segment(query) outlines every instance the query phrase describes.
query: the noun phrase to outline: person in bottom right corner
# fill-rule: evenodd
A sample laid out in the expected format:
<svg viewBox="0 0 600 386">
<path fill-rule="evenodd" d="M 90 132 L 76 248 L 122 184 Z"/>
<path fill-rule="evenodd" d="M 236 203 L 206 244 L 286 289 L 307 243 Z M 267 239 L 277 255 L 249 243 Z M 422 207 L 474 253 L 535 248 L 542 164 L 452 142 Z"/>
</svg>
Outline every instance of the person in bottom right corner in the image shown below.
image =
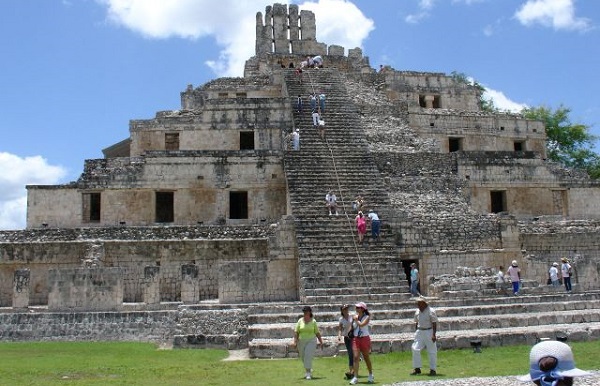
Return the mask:
<svg viewBox="0 0 600 386">
<path fill-rule="evenodd" d="M 430 370 L 428 375 L 433 376 L 437 376 L 437 347 L 436 343 L 437 339 L 436 335 L 438 318 L 434 310 L 430 307 L 426 298 L 421 296 L 417 300 L 418 309 L 415 313 L 416 331 L 414 341 L 412 345 L 412 361 L 414 369 L 410 375 L 417 375 L 421 374 L 422 361 L 421 356 L 421 350 L 426 348 L 428 353 L 429 365 Z"/>
<path fill-rule="evenodd" d="M 563 257 L 562 259 L 561 257 L 561 273 L 563 280 L 565 286 L 566 292 L 570 293 L 572 290 L 571 278 L 572 272 L 572 267 L 567 258 Z"/>
<path fill-rule="evenodd" d="M 562 342 L 556 341 L 544 341 L 533 346 L 530 352 L 530 369 L 529 374 L 517 378 L 524 382 L 532 382 L 539 386 L 572 386 L 574 383 L 574 378 L 593 375 L 591 373 L 579 369 L 575 367 L 574 357 L 570 346 Z"/>
</svg>

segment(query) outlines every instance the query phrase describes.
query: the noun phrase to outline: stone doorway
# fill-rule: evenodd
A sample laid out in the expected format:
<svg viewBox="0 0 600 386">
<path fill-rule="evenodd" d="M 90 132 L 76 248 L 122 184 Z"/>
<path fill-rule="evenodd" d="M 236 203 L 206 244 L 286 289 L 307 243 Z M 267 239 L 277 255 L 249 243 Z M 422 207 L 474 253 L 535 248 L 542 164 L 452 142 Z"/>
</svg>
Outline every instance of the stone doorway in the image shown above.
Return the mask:
<svg viewBox="0 0 600 386">
<path fill-rule="evenodd" d="M 420 294 L 421 292 L 421 286 L 420 288 L 421 280 L 421 270 L 419 266 L 419 260 L 413 259 L 408 259 L 404 260 L 401 260 L 402 268 L 405 274 L 407 279 L 407 283 L 406 284 L 409 291 L 410 289 L 410 278 L 411 264 L 414 263 L 417 265 L 417 269 L 419 270 L 419 282 L 418 289 Z"/>
</svg>

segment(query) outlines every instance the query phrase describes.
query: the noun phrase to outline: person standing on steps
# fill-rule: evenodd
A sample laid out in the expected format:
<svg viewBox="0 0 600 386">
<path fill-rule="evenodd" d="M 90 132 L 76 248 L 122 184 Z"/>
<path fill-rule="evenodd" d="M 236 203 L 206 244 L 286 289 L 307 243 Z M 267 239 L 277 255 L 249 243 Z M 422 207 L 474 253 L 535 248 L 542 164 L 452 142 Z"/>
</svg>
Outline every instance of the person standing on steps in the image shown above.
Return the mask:
<svg viewBox="0 0 600 386">
<path fill-rule="evenodd" d="M 299 130 L 297 127 L 294 132 L 292 134 L 292 144 L 293 150 L 298 151 L 300 148 L 300 139 Z"/>
<path fill-rule="evenodd" d="M 361 211 L 364 204 L 364 200 L 362 196 L 361 195 L 357 195 L 354 202 L 352 204 L 353 209 L 358 213 L 358 211 Z"/>
<path fill-rule="evenodd" d="M 521 280 L 520 269 L 516 260 L 513 260 L 510 267 L 508 268 L 507 272 L 510 278 L 512 284 L 513 292 L 514 296 L 519 294 Z"/>
<path fill-rule="evenodd" d="M 298 113 L 302 113 L 303 111 L 303 100 L 302 95 L 299 94 L 297 98 L 297 111 Z"/>
<path fill-rule="evenodd" d="M 506 288 L 505 276 L 503 270 L 504 270 L 503 266 L 498 266 L 499 269 L 496 275 L 495 287 L 496 289 L 497 294 L 502 294 L 507 295 Z"/>
<path fill-rule="evenodd" d="M 295 69 L 295 74 L 298 80 L 298 83 L 301 84 L 302 84 L 303 68 L 302 64 L 301 66 Z"/>
<path fill-rule="evenodd" d="M 314 129 L 317 129 L 318 125 L 319 127 L 320 116 L 317 110 L 315 109 L 313 110 L 312 111 L 312 115 L 313 125 Z"/>
<path fill-rule="evenodd" d="M 332 211 L 335 215 L 338 215 L 337 208 L 337 199 L 333 191 L 331 189 L 326 195 L 325 200 L 326 198 L 326 207 L 328 208 L 330 217 L 332 215 Z"/>
<path fill-rule="evenodd" d="M 349 313 L 349 304 L 344 304 L 340 309 L 341 313 L 341 317 L 339 318 L 338 331 L 338 341 L 342 341 L 342 337 L 347 351 L 348 357 L 348 361 L 349 371 L 344 374 L 348 380 L 354 377 L 353 357 L 352 344 L 352 340 L 354 336 L 353 329 L 353 317 Z"/>
<path fill-rule="evenodd" d="M 370 314 L 365 303 L 364 302 L 360 302 L 355 305 L 356 313 L 353 317 L 354 337 L 352 341 L 352 349 L 354 357 L 353 362 L 354 375 L 350 382 L 351 385 L 357 384 L 359 371 L 360 357 L 361 353 L 369 372 L 368 379 L 368 383 L 373 383 L 374 379 L 370 357 L 371 348 L 370 331 L 369 323 L 370 321 Z"/>
<path fill-rule="evenodd" d="M 319 340 L 320 348 L 323 349 L 323 340 L 316 321 L 313 316 L 312 310 L 310 306 L 306 306 L 302 308 L 303 316 L 298 321 L 295 327 L 294 344 L 297 348 L 299 355 L 299 359 L 303 361 L 305 372 L 304 378 L 308 380 L 312 379 L 312 363 L 315 351 L 316 351 L 316 340 Z"/>
<path fill-rule="evenodd" d="M 325 140 L 325 121 L 321 118 L 320 111 L 319 113 L 319 117 L 318 121 L 319 133 L 321 139 L 324 140 Z"/>
<path fill-rule="evenodd" d="M 437 339 L 436 335 L 438 318 L 434 310 L 428 305 L 427 299 L 421 296 L 417 301 L 417 310 L 414 317 L 416 330 L 414 341 L 412 345 L 412 361 L 414 369 L 410 375 L 417 375 L 421 374 L 422 361 L 421 356 L 421 350 L 427 348 L 430 371 L 428 375 L 433 376 L 437 375 L 437 347 L 436 343 Z"/>
<path fill-rule="evenodd" d="M 563 257 L 562 259 L 561 257 L 561 273 L 566 290 L 567 293 L 570 293 L 572 290 L 571 278 L 572 274 L 572 267 L 567 258 Z"/>
<path fill-rule="evenodd" d="M 420 294 L 418 290 L 419 280 L 419 271 L 418 271 L 416 263 L 411 263 L 410 268 L 411 266 L 410 275 L 410 292 L 413 297 L 420 296 Z"/>
<path fill-rule="evenodd" d="M 320 113 L 323 114 L 325 113 L 325 107 L 326 95 L 322 92 L 321 92 L 318 97 L 319 105 L 320 109 Z"/>
<path fill-rule="evenodd" d="M 309 95 L 309 100 L 311 109 L 314 113 L 317 109 L 317 98 L 315 93 L 313 93 Z"/>
<path fill-rule="evenodd" d="M 558 268 L 559 264 L 556 262 L 554 262 L 549 270 L 549 278 L 550 280 L 554 290 L 558 289 L 559 285 L 560 286 L 558 274 L 559 274 Z"/>
<path fill-rule="evenodd" d="M 368 218 L 371 225 L 371 232 L 372 238 L 374 242 L 378 242 L 379 241 L 381 222 L 379 217 L 377 213 L 372 209 L 370 209 L 368 214 Z"/>
<path fill-rule="evenodd" d="M 357 217 L 356 215 L 355 220 L 358 236 L 358 238 L 359 244 L 363 245 L 364 239 L 364 237 L 366 233 L 366 219 L 362 211 L 359 211 Z"/>
</svg>

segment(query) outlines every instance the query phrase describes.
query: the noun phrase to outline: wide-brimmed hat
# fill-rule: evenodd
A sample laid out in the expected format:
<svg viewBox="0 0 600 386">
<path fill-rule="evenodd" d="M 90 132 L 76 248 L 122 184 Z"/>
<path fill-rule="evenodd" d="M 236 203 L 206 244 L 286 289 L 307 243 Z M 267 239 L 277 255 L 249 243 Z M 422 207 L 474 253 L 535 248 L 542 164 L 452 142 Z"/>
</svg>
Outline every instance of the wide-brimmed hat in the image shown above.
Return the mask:
<svg viewBox="0 0 600 386">
<path fill-rule="evenodd" d="M 511 264 L 513 266 L 518 266 L 518 264 L 516 260 L 513 260 Z"/>
<path fill-rule="evenodd" d="M 428 305 L 429 303 L 428 299 L 423 296 L 420 296 L 416 298 L 416 302 L 418 303 L 422 302 Z"/>
<path fill-rule="evenodd" d="M 568 261 L 569 260 L 565 257 L 561 258 L 561 260 L 563 263 L 567 263 Z"/>
<path fill-rule="evenodd" d="M 361 308 L 365 310 L 368 310 L 366 303 L 362 302 L 359 302 L 355 304 L 356 309 L 357 308 Z"/>
<path fill-rule="evenodd" d="M 537 380 L 544 376 L 573 377 L 578 377 L 591 375 L 591 373 L 577 368 L 575 366 L 573 354 L 571 348 L 565 343 L 557 341 L 543 341 L 532 347 L 530 354 L 530 373 L 524 376 L 518 377 L 518 379 L 524 382 L 529 382 Z M 546 357 L 550 357 L 556 359 L 557 363 L 555 367 L 547 372 L 540 370 L 540 360 Z"/>
</svg>

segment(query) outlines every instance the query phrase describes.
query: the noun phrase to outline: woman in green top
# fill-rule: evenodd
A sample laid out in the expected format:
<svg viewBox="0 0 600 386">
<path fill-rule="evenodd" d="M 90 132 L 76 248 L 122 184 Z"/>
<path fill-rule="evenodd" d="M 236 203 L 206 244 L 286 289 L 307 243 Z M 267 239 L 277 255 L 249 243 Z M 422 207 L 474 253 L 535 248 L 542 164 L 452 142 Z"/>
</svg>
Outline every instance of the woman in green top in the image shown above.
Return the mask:
<svg viewBox="0 0 600 386">
<path fill-rule="evenodd" d="M 305 379 L 312 379 L 312 362 L 316 348 L 316 342 L 315 337 L 319 340 L 321 350 L 323 347 L 323 342 L 316 320 L 314 319 L 311 307 L 305 306 L 303 309 L 303 317 L 298 320 L 295 329 L 294 344 L 297 348 L 299 353 L 299 359 L 303 361 L 305 372 Z"/>
</svg>

